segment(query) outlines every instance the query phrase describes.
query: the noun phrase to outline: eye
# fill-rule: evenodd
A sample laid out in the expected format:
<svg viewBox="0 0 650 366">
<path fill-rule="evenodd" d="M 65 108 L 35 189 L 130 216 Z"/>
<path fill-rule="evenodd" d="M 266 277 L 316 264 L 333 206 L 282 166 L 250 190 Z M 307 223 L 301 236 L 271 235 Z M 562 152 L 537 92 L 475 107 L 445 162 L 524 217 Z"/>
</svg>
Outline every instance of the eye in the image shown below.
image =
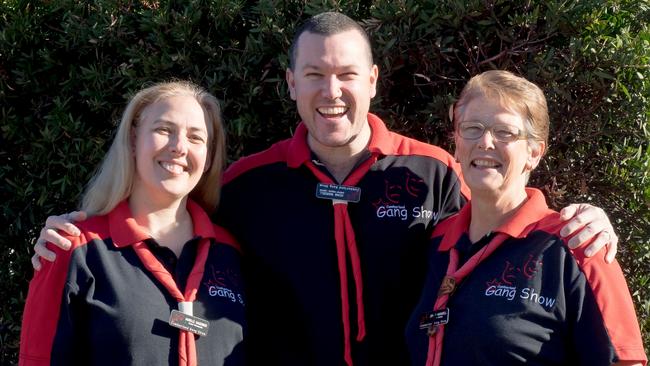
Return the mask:
<svg viewBox="0 0 650 366">
<path fill-rule="evenodd" d="M 171 133 L 171 129 L 169 127 L 163 126 L 159 126 L 161 127 L 156 127 L 154 131 L 158 133 L 166 135 Z"/>
<path fill-rule="evenodd" d="M 496 126 L 493 130 L 495 135 L 499 138 L 502 139 L 509 140 L 513 140 L 520 136 L 520 131 L 516 127 L 504 126 Z"/>
<path fill-rule="evenodd" d="M 189 140 L 193 143 L 199 144 L 201 143 L 205 143 L 206 140 L 204 136 L 196 134 L 193 134 L 189 136 Z"/>
<path fill-rule="evenodd" d="M 321 78 L 323 75 L 321 73 L 313 72 L 309 72 L 305 74 L 305 77 L 310 79 L 314 79 Z"/>
<path fill-rule="evenodd" d="M 484 129 L 483 125 L 482 125 L 478 123 L 468 122 L 466 123 L 461 123 L 459 126 L 460 131 L 462 136 L 470 137 L 477 137 L 483 134 Z"/>
<path fill-rule="evenodd" d="M 346 72 L 338 75 L 341 80 L 349 80 L 354 78 L 358 75 L 357 74 L 356 72 Z"/>
</svg>

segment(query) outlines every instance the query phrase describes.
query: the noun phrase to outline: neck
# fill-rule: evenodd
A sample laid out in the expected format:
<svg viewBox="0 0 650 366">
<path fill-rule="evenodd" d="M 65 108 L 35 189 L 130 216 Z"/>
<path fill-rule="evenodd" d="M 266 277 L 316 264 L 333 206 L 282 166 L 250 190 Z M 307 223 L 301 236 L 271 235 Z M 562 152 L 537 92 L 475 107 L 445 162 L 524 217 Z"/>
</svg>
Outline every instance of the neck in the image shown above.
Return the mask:
<svg viewBox="0 0 650 366">
<path fill-rule="evenodd" d="M 470 239 L 473 243 L 479 240 L 486 235 L 503 225 L 521 206 L 528 199 L 524 189 L 516 194 L 507 196 L 501 195 L 498 197 L 488 197 L 479 195 L 475 196 L 472 193 L 471 208 L 471 219 L 469 229 L 469 235 Z"/>
<path fill-rule="evenodd" d="M 326 146 L 317 142 L 308 134 L 308 144 L 310 148 L 333 176 L 337 182 L 342 183 L 345 178 L 349 175 L 358 162 L 364 155 L 367 150 L 371 135 L 371 129 L 367 121 L 357 136 L 347 144 L 340 146 Z"/>
<path fill-rule="evenodd" d="M 129 205 L 132 215 L 136 222 L 152 236 L 160 246 L 169 247 L 178 257 L 185 243 L 193 237 L 193 226 L 191 217 L 186 207 L 187 197 L 175 200 L 170 203 L 164 204 L 156 203 L 148 197 L 134 193 L 129 198 Z"/>
</svg>

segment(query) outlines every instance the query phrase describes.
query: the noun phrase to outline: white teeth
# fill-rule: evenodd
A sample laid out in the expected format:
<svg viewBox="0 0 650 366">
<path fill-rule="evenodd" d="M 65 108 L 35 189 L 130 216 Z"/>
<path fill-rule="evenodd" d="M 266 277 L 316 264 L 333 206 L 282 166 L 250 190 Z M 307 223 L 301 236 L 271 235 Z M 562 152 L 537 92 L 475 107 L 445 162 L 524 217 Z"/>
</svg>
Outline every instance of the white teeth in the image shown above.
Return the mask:
<svg viewBox="0 0 650 366">
<path fill-rule="evenodd" d="M 317 109 L 319 113 L 327 115 L 333 115 L 342 114 L 346 112 L 348 108 L 344 107 L 321 107 Z"/>
<path fill-rule="evenodd" d="M 495 162 L 487 160 L 477 159 L 476 159 L 472 161 L 475 166 L 482 167 L 495 167 L 499 166 L 499 164 Z"/>
<path fill-rule="evenodd" d="M 160 166 L 164 169 L 174 174 L 179 174 L 183 173 L 184 169 L 184 167 L 180 165 L 172 163 L 166 162 L 160 162 Z"/>
</svg>

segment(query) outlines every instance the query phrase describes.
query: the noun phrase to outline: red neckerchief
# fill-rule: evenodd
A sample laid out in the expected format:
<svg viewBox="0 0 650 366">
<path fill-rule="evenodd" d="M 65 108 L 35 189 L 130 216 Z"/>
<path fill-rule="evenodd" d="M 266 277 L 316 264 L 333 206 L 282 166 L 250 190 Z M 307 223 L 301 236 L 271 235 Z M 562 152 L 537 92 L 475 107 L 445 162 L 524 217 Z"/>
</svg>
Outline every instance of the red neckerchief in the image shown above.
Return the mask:
<svg viewBox="0 0 650 366">
<path fill-rule="evenodd" d="M 509 238 L 509 235 L 504 233 L 497 233 L 493 239 L 465 262 L 465 264 L 458 268 L 459 260 L 459 255 L 458 251 L 455 247 L 450 250 L 450 258 L 447 270 L 440 287 L 434 307 L 434 311 L 443 310 L 446 306 L 451 295 L 457 286 L 468 275 L 486 258 L 490 256 L 503 242 Z M 429 366 L 439 366 L 440 364 L 445 325 L 443 324 L 434 326 L 429 331 L 430 337 L 426 365 Z"/>
<path fill-rule="evenodd" d="M 344 332 L 344 359 L 349 366 L 353 365 L 351 353 L 350 328 L 350 307 L 348 295 L 347 255 L 349 255 L 355 283 L 357 312 L 357 321 L 358 333 L 356 337 L 356 341 L 363 341 L 366 332 L 361 266 L 355 238 L 354 229 L 351 222 L 345 201 L 333 200 L 334 213 L 335 235 L 340 283 L 343 328 Z M 346 178 L 342 184 L 348 186 L 354 186 L 360 181 L 377 159 L 376 155 L 373 155 L 360 165 Z M 321 183 L 336 184 L 329 176 L 317 168 L 311 160 L 304 163 L 319 180 Z"/>
<path fill-rule="evenodd" d="M 350 335 L 351 330 L 350 321 L 350 305 L 348 288 L 347 257 L 349 255 L 355 283 L 357 319 L 358 332 L 356 337 L 356 341 L 362 341 L 366 335 L 362 277 L 361 266 L 354 231 L 347 208 L 347 202 L 343 201 L 333 200 L 335 236 L 340 283 L 342 314 L 342 320 L 344 335 L 344 359 L 348 366 L 353 366 Z M 370 168 L 377 160 L 382 148 L 388 140 L 388 132 L 382 121 L 372 114 L 368 114 L 368 122 L 372 131 L 371 137 L 368 148 L 371 153 L 370 157 L 358 166 L 354 170 L 341 184 L 348 186 L 355 186 L 363 178 Z M 301 153 L 289 156 L 288 165 L 295 167 L 305 164 L 321 183 L 332 184 L 337 184 L 332 178 L 316 167 L 311 158 L 311 153 L 307 144 L 307 137 L 308 131 L 304 125 L 300 124 L 292 141 L 292 150 Z"/>
<path fill-rule="evenodd" d="M 188 277 L 184 294 L 180 291 L 173 277 L 159 261 L 143 241 L 150 238 L 150 235 L 143 231 L 132 217 L 127 201 L 120 203 L 109 215 L 109 223 L 114 243 L 118 248 L 131 245 L 142 263 L 178 302 L 191 302 L 195 300 L 204 271 L 210 245 L 210 238 L 216 238 L 214 230 L 206 213 L 195 203 L 188 199 L 187 208 L 192 218 L 195 235 L 201 237 L 198 245 L 197 254 L 192 270 Z M 179 366 L 197 366 L 197 357 L 194 333 L 184 330 L 179 330 Z"/>
</svg>

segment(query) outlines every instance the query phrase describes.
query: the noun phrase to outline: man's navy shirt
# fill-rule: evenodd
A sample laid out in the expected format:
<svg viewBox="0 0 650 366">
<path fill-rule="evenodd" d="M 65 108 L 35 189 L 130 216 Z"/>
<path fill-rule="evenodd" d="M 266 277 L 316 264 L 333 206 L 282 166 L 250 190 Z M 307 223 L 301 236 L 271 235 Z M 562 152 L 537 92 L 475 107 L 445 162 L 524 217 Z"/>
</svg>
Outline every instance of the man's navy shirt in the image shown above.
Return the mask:
<svg viewBox="0 0 650 366">
<path fill-rule="evenodd" d="M 222 198 L 216 221 L 233 233 L 242 246 L 243 270 L 248 295 L 247 312 L 249 324 L 248 352 L 252 365 L 344 365 L 344 342 L 341 285 L 335 238 L 335 221 L 332 200 L 315 197 L 319 180 L 308 166 L 314 164 L 324 175 L 329 173 L 314 160 L 307 143 L 307 128 L 301 123 L 292 138 L 276 144 L 266 151 L 244 158 L 232 165 L 225 174 Z M 360 202 L 347 202 L 347 209 L 354 232 L 360 261 L 363 290 L 363 305 L 367 334 L 362 341 L 357 341 L 357 303 L 355 299 L 355 281 L 349 276 L 348 287 L 353 360 L 355 365 L 406 364 L 408 360 L 403 333 L 406 322 L 420 292 L 424 277 L 426 244 L 432 229 L 438 221 L 458 211 L 465 201 L 465 189 L 453 158 L 445 150 L 389 132 L 379 118 L 369 113 L 368 118 L 372 131 L 368 159 L 377 159 L 356 185 L 360 190 Z M 347 273 L 352 273 L 352 265 L 348 257 Z M 350 174 L 358 174 L 364 161 Z"/>
</svg>

